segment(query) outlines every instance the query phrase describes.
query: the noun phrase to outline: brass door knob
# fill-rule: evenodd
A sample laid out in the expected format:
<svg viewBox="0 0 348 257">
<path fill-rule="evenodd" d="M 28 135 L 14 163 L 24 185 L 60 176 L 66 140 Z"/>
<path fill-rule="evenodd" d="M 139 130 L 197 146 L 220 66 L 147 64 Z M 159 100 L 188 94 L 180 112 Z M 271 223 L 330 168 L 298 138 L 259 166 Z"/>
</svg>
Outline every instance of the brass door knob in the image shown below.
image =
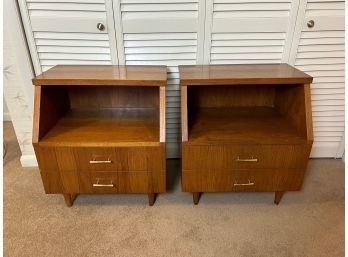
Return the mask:
<svg viewBox="0 0 348 257">
<path fill-rule="evenodd" d="M 309 28 L 313 28 L 315 24 L 314 20 L 309 20 L 307 23 L 307 27 Z"/>
<path fill-rule="evenodd" d="M 97 29 L 101 31 L 104 31 L 105 29 L 105 25 L 101 23 L 98 23 L 97 25 Z"/>
</svg>

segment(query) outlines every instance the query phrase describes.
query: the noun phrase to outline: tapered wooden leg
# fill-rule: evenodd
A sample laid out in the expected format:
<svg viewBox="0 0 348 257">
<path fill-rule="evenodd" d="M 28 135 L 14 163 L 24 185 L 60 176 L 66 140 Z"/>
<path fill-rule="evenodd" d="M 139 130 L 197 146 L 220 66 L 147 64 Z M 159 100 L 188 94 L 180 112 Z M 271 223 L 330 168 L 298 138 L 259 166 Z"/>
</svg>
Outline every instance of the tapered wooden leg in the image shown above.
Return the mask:
<svg viewBox="0 0 348 257">
<path fill-rule="evenodd" d="M 194 192 L 192 193 L 193 197 L 193 201 L 196 206 L 199 202 L 201 193 L 199 192 Z"/>
<path fill-rule="evenodd" d="M 278 205 L 281 199 L 285 192 L 286 191 L 276 191 L 275 194 L 274 203 Z"/>
<path fill-rule="evenodd" d="M 148 198 L 149 206 L 153 206 L 155 202 L 156 198 L 156 194 L 154 193 L 148 193 Z"/>
<path fill-rule="evenodd" d="M 75 194 L 63 194 L 65 202 L 67 206 L 68 207 L 72 207 L 74 201 L 77 195 Z"/>
</svg>

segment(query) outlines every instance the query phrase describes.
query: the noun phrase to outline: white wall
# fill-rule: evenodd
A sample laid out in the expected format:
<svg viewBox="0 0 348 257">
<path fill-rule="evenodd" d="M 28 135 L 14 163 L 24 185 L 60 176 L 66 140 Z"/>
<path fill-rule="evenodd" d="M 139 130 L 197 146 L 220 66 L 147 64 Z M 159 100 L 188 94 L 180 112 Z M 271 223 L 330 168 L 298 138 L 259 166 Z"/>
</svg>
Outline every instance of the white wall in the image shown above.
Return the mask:
<svg viewBox="0 0 348 257">
<path fill-rule="evenodd" d="M 21 159 L 22 166 L 32 166 L 37 165 L 33 148 L 31 143 L 32 127 L 33 99 L 31 80 L 33 74 L 30 61 L 22 31 L 19 17 L 16 11 L 14 1 L 6 1 L 5 4 L 4 17 L 7 24 L 12 24 L 11 28 L 4 26 L 3 41 L 3 57 L 4 73 L 3 77 L 4 87 L 4 96 L 7 105 L 22 154 Z"/>
</svg>

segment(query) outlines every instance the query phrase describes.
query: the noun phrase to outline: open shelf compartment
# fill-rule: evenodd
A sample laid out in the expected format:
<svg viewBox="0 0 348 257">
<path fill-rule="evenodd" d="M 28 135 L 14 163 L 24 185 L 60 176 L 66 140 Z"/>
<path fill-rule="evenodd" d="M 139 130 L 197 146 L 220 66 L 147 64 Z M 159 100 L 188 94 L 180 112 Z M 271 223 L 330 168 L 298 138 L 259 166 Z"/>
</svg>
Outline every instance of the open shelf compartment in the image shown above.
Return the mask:
<svg viewBox="0 0 348 257">
<path fill-rule="evenodd" d="M 71 146 L 130 146 L 134 145 L 139 146 L 154 146 L 160 144 L 160 88 L 148 86 L 144 87 L 138 86 L 86 86 L 47 86 L 45 87 L 36 87 L 36 95 L 40 98 L 39 105 L 39 126 L 37 138 L 40 145 Z"/>
<path fill-rule="evenodd" d="M 284 84 L 266 85 L 214 85 L 194 86 L 181 88 L 187 93 L 187 133 L 188 137 L 187 144 L 222 144 L 226 143 L 237 144 L 305 144 L 312 139 L 308 130 L 307 132 L 306 99 L 305 88 L 303 84 Z"/>
</svg>

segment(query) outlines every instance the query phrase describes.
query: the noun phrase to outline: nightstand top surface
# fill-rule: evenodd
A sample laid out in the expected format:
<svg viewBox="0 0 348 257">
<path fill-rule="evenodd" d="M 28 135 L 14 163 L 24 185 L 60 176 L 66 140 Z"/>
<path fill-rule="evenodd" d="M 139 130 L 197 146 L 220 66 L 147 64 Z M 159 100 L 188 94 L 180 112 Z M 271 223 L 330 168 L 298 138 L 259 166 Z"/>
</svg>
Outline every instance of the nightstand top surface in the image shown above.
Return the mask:
<svg viewBox="0 0 348 257">
<path fill-rule="evenodd" d="M 106 65 L 58 65 L 44 72 L 32 80 L 33 84 L 37 86 L 62 85 L 67 85 L 71 86 L 74 85 L 97 86 L 115 86 L 119 85 L 126 86 L 166 86 L 167 72 L 166 66 L 128 66 Z"/>
<path fill-rule="evenodd" d="M 229 65 L 197 65 L 179 66 L 180 76 L 180 82 L 182 86 L 209 85 L 229 85 L 252 84 L 304 84 L 311 83 L 313 78 L 301 71 L 287 64 L 233 64 Z"/>
</svg>

